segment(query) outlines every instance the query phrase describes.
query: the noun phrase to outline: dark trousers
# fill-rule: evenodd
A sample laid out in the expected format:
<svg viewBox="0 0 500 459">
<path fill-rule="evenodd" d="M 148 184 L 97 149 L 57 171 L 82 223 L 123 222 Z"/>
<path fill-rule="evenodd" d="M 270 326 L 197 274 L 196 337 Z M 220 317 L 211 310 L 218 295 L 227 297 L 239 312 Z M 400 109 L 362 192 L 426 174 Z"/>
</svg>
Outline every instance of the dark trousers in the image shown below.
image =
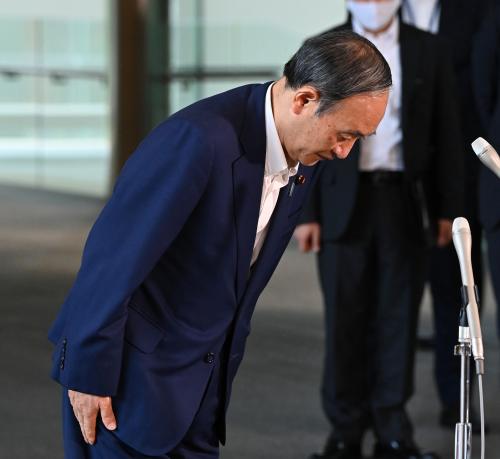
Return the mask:
<svg viewBox="0 0 500 459">
<path fill-rule="evenodd" d="M 490 230 L 486 231 L 486 237 L 488 249 L 488 256 L 491 280 L 493 289 L 495 295 L 497 306 L 497 333 L 500 338 L 500 310 L 498 306 L 500 303 L 500 224 L 499 224 Z"/>
<path fill-rule="evenodd" d="M 375 184 L 362 180 L 352 221 L 346 235 L 336 242 L 324 242 L 318 259 L 320 276 L 325 305 L 326 344 L 322 397 L 324 409 L 332 425 L 334 438 L 350 443 L 359 443 L 367 427 L 373 427 L 379 441 L 387 443 L 393 440 L 412 443 L 412 426 L 405 409 L 405 405 L 413 390 L 413 372 L 417 313 L 425 279 L 426 254 L 420 233 L 415 231 L 415 210 L 403 183 L 383 183 Z"/>
<path fill-rule="evenodd" d="M 198 411 L 191 426 L 182 441 L 171 451 L 153 458 L 158 459 L 219 459 L 219 437 L 222 405 L 221 400 L 222 382 L 219 359 L 214 369 Z M 67 395 L 67 390 L 63 388 L 63 430 L 65 459 L 152 459 L 152 456 L 147 456 L 131 448 L 122 442 L 99 421 L 97 428 L 96 442 L 92 447 L 83 441 L 79 425 L 75 417 Z"/>
<path fill-rule="evenodd" d="M 448 407 L 455 407 L 459 405 L 460 389 L 460 359 L 455 356 L 453 350 L 458 338 L 458 320 L 461 303 L 460 288 L 462 284 L 458 259 L 453 243 L 451 243 L 445 248 L 433 248 L 431 252 L 429 278 L 433 303 L 435 346 L 435 359 L 434 372 L 439 395 L 442 405 Z M 469 212 L 468 219 L 473 240 L 471 255 L 475 282 L 482 293 L 482 262 L 481 249 L 482 229 L 477 217 L 474 212 Z"/>
</svg>

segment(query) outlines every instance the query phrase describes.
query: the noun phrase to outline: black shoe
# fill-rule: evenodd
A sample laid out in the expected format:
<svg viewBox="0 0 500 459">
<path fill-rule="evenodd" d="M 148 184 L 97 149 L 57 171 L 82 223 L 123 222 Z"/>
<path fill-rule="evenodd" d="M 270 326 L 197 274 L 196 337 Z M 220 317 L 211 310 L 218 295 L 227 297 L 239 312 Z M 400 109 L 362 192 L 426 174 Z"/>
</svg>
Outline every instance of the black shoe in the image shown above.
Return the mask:
<svg viewBox="0 0 500 459">
<path fill-rule="evenodd" d="M 403 443 L 397 441 L 393 441 L 387 444 L 377 443 L 374 450 L 373 459 L 439 459 L 439 456 L 434 453 L 430 452 L 421 453 L 415 445 L 406 445 Z"/>
<path fill-rule="evenodd" d="M 459 422 L 460 416 L 460 406 L 447 406 L 442 409 L 440 415 L 439 422 L 442 427 L 448 428 L 454 430 L 457 422 Z M 472 426 L 472 434 L 481 434 L 481 427 L 480 418 L 476 412 L 472 407 L 469 412 L 469 421 Z M 489 427 L 488 423 L 485 423 L 485 434 L 489 434 Z"/>
<path fill-rule="evenodd" d="M 335 440 L 330 437 L 325 448 L 323 453 L 316 453 L 310 456 L 309 459 L 362 459 L 363 457 L 361 453 L 361 446 L 359 443 L 349 444 L 339 440 Z"/>
</svg>

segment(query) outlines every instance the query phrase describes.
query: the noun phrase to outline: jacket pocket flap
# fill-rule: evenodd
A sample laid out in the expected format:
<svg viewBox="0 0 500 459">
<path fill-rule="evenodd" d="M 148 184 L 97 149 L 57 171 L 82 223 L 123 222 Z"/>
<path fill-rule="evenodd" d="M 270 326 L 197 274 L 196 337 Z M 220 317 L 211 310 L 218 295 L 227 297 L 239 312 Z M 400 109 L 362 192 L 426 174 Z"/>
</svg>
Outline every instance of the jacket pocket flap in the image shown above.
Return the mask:
<svg viewBox="0 0 500 459">
<path fill-rule="evenodd" d="M 129 305 L 128 312 L 128 316 L 125 331 L 125 340 L 144 353 L 152 353 L 164 336 L 164 331 L 144 316 L 131 307 Z"/>
</svg>

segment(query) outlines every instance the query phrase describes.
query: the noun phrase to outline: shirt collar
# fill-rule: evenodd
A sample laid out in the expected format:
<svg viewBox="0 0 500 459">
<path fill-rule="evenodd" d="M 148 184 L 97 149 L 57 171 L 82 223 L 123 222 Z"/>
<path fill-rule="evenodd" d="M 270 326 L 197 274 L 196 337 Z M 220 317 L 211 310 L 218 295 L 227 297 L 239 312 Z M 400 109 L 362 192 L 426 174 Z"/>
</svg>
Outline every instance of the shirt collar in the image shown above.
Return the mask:
<svg viewBox="0 0 500 459">
<path fill-rule="evenodd" d="M 398 15 L 396 15 L 388 29 L 385 31 L 376 35 L 370 32 L 365 30 L 359 21 L 352 17 L 352 21 L 353 31 L 366 38 L 373 42 L 378 42 L 383 41 L 387 43 L 392 43 L 397 44 L 399 41 L 399 19 Z"/>
<path fill-rule="evenodd" d="M 287 180 L 290 176 L 294 176 L 297 172 L 298 168 L 298 164 L 293 167 L 289 168 L 284 151 L 279 138 L 273 114 L 271 95 L 271 89 L 274 83 L 269 86 L 266 94 L 265 105 L 266 142 L 266 154 L 265 175 L 268 176 L 278 175 Z"/>
</svg>

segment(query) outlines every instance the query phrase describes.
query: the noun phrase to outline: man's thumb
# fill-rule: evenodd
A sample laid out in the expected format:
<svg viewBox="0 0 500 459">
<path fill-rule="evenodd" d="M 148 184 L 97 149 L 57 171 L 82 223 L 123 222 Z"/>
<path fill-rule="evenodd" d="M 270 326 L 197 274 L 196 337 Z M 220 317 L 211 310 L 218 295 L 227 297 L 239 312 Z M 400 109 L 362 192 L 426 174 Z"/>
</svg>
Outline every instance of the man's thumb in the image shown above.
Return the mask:
<svg viewBox="0 0 500 459">
<path fill-rule="evenodd" d="M 111 399 L 110 397 L 106 397 L 100 401 L 100 408 L 101 416 L 103 423 L 108 430 L 115 430 L 117 425 L 114 413 L 113 414 Z"/>
</svg>

